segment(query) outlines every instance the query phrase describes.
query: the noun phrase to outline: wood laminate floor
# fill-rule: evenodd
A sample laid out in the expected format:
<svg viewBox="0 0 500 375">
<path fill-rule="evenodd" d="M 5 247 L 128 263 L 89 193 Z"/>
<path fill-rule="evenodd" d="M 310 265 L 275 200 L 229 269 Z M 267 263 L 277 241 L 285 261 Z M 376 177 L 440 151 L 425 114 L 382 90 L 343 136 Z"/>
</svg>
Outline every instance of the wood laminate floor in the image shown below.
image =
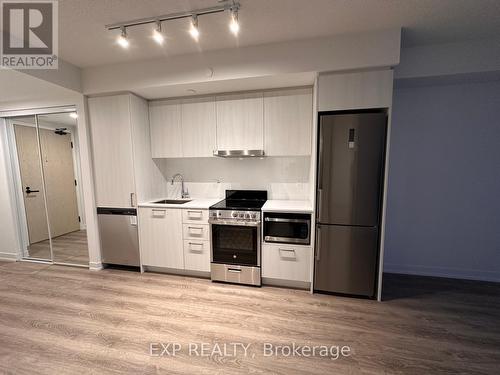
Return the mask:
<svg viewBox="0 0 500 375">
<path fill-rule="evenodd" d="M 176 276 L 115 270 L 91 271 L 77 268 L 29 263 L 0 263 L 0 374 L 301 374 L 497 374 L 500 366 L 500 284 L 389 275 L 385 279 L 385 303 L 324 295 L 312 295 L 304 291 L 268 287 L 256 288 L 213 283 L 208 280 Z M 346 358 L 264 357 L 261 346 L 266 342 L 276 345 L 348 345 L 353 352 Z M 241 342 L 250 345 L 248 357 L 242 351 L 235 357 L 216 355 L 205 357 L 190 356 L 186 347 L 190 343 L 228 343 Z M 180 343 L 184 349 L 175 356 L 152 357 L 149 353 L 151 342 Z"/>
<path fill-rule="evenodd" d="M 86 230 L 80 230 L 63 235 L 52 239 L 53 253 L 55 262 L 64 263 L 86 265 L 89 263 L 88 250 L 87 235 Z M 49 240 L 36 243 L 30 245 L 28 250 L 30 258 L 45 259 L 51 259 Z"/>
</svg>

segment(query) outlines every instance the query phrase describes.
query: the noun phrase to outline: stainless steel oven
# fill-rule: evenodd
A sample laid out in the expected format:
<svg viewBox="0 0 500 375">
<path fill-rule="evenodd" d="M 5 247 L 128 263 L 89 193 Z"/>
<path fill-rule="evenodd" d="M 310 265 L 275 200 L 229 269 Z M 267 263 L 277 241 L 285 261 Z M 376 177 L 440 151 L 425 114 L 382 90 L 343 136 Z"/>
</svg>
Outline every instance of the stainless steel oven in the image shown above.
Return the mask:
<svg viewBox="0 0 500 375">
<path fill-rule="evenodd" d="M 272 243 L 282 243 L 306 245 L 310 244 L 311 230 L 311 214 L 287 213 L 264 213 L 264 241 Z"/>
<path fill-rule="evenodd" d="M 261 286 L 261 208 L 267 200 L 267 191 L 255 190 L 226 190 L 226 199 L 210 207 L 209 214 L 209 222 L 211 226 L 211 280 L 218 281 Z"/>
<path fill-rule="evenodd" d="M 253 285 L 261 285 L 261 229 L 260 212 L 256 216 L 253 220 L 241 220 L 238 218 L 226 218 L 216 217 L 210 219 L 212 237 L 211 244 L 212 249 L 211 254 L 211 268 L 212 280 Z M 230 214 L 232 211 L 222 211 L 222 214 Z"/>
</svg>

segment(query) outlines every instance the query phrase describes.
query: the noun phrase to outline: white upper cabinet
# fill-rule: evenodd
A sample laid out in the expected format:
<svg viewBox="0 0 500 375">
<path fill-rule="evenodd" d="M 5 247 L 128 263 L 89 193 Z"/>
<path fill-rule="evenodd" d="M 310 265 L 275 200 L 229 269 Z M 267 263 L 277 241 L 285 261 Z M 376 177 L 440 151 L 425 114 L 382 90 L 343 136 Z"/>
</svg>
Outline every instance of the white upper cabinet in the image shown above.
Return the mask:
<svg viewBox="0 0 500 375">
<path fill-rule="evenodd" d="M 163 177 L 151 157 L 148 108 L 148 104 L 146 100 L 131 94 L 118 95 L 92 98 L 88 98 L 89 119 L 91 131 L 95 185 L 97 201 L 97 206 L 126 208 L 136 206 L 138 201 L 148 200 L 163 194 Z"/>
<path fill-rule="evenodd" d="M 215 97 L 207 97 L 205 98 L 195 98 L 183 99 L 181 105 L 182 148 L 182 157 L 211 157 L 216 147 L 216 114 Z"/>
<path fill-rule="evenodd" d="M 386 108 L 391 107 L 392 103 L 393 89 L 393 69 L 378 70 L 346 73 L 330 73 L 320 74 L 318 81 L 318 106 L 320 111 L 346 110 L 372 108 Z"/>
<path fill-rule="evenodd" d="M 217 150 L 238 150 L 263 149 L 264 128 L 263 119 L 263 92 L 255 93 L 231 94 L 216 96 L 217 118 Z"/>
<path fill-rule="evenodd" d="M 312 101 L 312 88 L 300 88 L 298 89 L 287 89 L 276 91 L 269 91 L 264 93 L 264 106 L 265 152 L 267 156 L 278 156 L 307 155 L 311 155 L 312 117 L 313 104 Z"/>
<path fill-rule="evenodd" d="M 96 195 L 97 206 L 120 207 L 130 207 L 134 205 L 135 193 L 133 151 L 131 132 L 130 105 L 130 95 L 119 95 L 115 96 L 88 98 L 89 118 L 91 127 Z"/>
<path fill-rule="evenodd" d="M 152 155 L 153 158 L 169 158 L 182 157 L 182 138 L 181 115 L 181 104 L 180 100 L 166 100 L 164 101 L 155 101 L 149 103 L 150 119 L 151 145 Z"/>
</svg>

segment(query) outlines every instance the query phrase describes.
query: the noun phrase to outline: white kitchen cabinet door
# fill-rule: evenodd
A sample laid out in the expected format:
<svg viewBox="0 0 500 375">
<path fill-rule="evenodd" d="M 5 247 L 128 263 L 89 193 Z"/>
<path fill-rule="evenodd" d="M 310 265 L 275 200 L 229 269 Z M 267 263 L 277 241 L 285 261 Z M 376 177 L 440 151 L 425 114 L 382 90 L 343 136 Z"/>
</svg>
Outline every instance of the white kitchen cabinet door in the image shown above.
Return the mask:
<svg viewBox="0 0 500 375">
<path fill-rule="evenodd" d="M 313 108 L 312 95 L 312 88 L 299 88 L 265 92 L 264 95 L 264 105 L 265 153 L 269 156 L 286 156 L 307 155 L 311 154 L 312 112 Z"/>
<path fill-rule="evenodd" d="M 197 98 L 183 99 L 181 105 L 182 142 L 182 151 L 183 157 L 208 157 L 213 156 L 213 152 L 216 147 L 216 114 L 215 97 L 207 97 L 205 98 Z"/>
<path fill-rule="evenodd" d="M 216 97 L 217 117 L 217 150 L 263 150 L 263 92 L 257 93 L 250 93 L 221 95 Z"/>
<path fill-rule="evenodd" d="M 210 272 L 210 241 L 188 240 L 184 240 L 184 262 L 186 270 Z"/>
<path fill-rule="evenodd" d="M 182 149 L 181 105 L 180 100 L 167 100 L 163 101 L 158 101 L 150 102 L 149 106 L 150 116 L 151 148 L 153 158 L 175 158 L 183 156 Z"/>
<path fill-rule="evenodd" d="M 133 153 L 131 134 L 130 111 L 130 95 L 118 95 L 114 96 L 88 98 L 89 119 L 91 131 L 94 167 L 94 171 L 97 206 L 116 207 L 132 207 L 135 203 L 134 195 L 135 191 Z"/>
<path fill-rule="evenodd" d="M 294 281 L 311 282 L 310 268 L 312 251 L 311 247 L 291 245 L 287 244 L 279 245 L 274 245 L 264 244 L 262 247 L 262 276 L 264 277 L 282 280 Z"/>
<path fill-rule="evenodd" d="M 148 208 L 139 208 L 139 234 L 141 261 L 142 265 L 176 269 L 184 269 L 183 243 L 182 232 L 182 215 L 180 209 Z"/>
</svg>

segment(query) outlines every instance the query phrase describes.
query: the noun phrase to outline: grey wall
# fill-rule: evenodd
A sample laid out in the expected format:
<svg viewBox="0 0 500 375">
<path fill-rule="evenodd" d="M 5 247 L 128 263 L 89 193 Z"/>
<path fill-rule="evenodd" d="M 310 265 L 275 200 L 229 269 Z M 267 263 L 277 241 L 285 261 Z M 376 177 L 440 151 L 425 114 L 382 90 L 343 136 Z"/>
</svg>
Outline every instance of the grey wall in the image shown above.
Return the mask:
<svg viewBox="0 0 500 375">
<path fill-rule="evenodd" d="M 394 94 L 387 210 L 387 223 L 384 271 L 500 281 L 500 81 L 492 82 L 406 88 L 395 89 Z"/>
</svg>

